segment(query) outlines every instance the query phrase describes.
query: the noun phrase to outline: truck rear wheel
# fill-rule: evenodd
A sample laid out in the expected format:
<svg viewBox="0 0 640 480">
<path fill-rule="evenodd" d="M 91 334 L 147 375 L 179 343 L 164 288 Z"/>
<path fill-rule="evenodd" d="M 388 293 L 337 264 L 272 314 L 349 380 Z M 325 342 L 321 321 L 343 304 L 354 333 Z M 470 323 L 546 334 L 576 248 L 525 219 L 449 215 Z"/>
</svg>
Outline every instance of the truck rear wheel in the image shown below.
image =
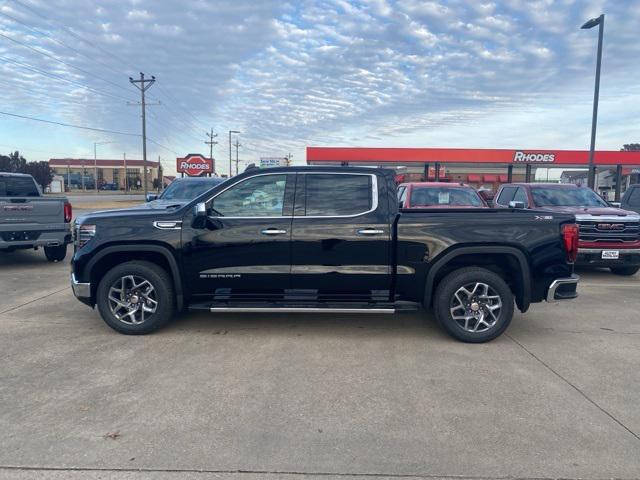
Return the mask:
<svg viewBox="0 0 640 480">
<path fill-rule="evenodd" d="M 113 329 L 121 333 L 134 335 L 151 333 L 167 324 L 173 316 L 175 303 L 173 281 L 165 270 L 149 262 L 143 261 L 130 261 L 116 266 L 107 272 L 99 283 L 96 294 L 96 302 L 102 318 Z"/>
<path fill-rule="evenodd" d="M 635 274 L 640 270 L 640 266 L 626 266 L 624 267 L 610 267 L 610 269 L 614 274 L 624 276 L 631 276 Z"/>
<path fill-rule="evenodd" d="M 480 343 L 490 341 L 503 333 L 512 320 L 514 309 L 514 297 L 508 285 L 499 275 L 487 269 L 475 267 L 457 269 L 449 274 L 439 283 L 433 300 L 435 318 L 445 331 L 458 340 L 471 343 Z"/>
<path fill-rule="evenodd" d="M 57 262 L 62 261 L 66 257 L 67 249 L 67 245 L 52 246 L 50 247 L 45 246 L 44 251 L 46 259 L 51 262 Z"/>
</svg>

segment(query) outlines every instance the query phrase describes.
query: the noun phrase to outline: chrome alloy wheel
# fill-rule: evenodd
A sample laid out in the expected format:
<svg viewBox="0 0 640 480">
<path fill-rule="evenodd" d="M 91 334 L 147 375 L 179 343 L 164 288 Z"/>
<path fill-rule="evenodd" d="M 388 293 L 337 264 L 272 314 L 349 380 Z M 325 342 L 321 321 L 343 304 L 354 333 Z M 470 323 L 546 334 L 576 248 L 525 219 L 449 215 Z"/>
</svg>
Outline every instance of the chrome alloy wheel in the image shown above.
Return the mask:
<svg viewBox="0 0 640 480">
<path fill-rule="evenodd" d="M 473 333 L 485 332 L 495 326 L 499 319 L 502 308 L 502 300 L 495 290 L 485 283 L 476 282 L 467 284 L 459 288 L 454 294 L 450 302 L 450 313 L 452 318 L 466 331 Z"/>
<path fill-rule="evenodd" d="M 143 323 L 156 311 L 158 304 L 155 290 L 153 286 L 149 281 L 142 277 L 137 275 L 126 275 L 115 281 L 110 287 L 108 295 L 109 308 L 114 317 L 121 322 L 130 325 L 138 325 Z"/>
</svg>

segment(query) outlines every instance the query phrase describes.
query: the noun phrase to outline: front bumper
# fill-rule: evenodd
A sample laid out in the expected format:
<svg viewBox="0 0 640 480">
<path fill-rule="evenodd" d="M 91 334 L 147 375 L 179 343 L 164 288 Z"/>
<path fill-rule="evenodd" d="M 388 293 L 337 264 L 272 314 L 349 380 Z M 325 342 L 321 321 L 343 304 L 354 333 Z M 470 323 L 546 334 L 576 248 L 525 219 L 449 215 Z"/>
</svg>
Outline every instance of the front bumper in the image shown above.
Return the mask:
<svg viewBox="0 0 640 480">
<path fill-rule="evenodd" d="M 554 280 L 549 287 L 546 298 L 546 302 L 555 302 L 561 300 L 566 300 L 575 298 L 578 296 L 577 287 L 580 277 L 574 274 L 571 277 L 561 278 Z"/>
<path fill-rule="evenodd" d="M 73 292 L 77 299 L 91 299 L 91 283 L 78 282 L 75 277 L 75 274 L 71 273 L 71 283 Z"/>
<path fill-rule="evenodd" d="M 621 248 L 578 248 L 578 255 L 575 264 L 578 265 L 603 266 L 611 267 L 612 266 L 621 266 L 619 267 L 640 265 L 640 249 L 634 248 L 623 249 Z M 601 253 L 605 251 L 614 250 L 619 252 L 619 259 L 603 259 Z"/>
</svg>

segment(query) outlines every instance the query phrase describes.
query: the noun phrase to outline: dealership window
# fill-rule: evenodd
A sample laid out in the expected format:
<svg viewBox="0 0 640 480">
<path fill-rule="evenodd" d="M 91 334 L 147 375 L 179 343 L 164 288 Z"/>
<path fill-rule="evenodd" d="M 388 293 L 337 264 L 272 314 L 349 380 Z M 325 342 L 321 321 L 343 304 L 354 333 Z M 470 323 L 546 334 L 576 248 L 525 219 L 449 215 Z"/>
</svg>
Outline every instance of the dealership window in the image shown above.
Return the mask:
<svg viewBox="0 0 640 480">
<path fill-rule="evenodd" d="M 282 215 L 286 182 L 287 175 L 263 175 L 247 179 L 231 187 L 215 197 L 212 203 L 214 211 L 224 217 L 277 217 Z"/>
<path fill-rule="evenodd" d="M 306 174 L 305 184 L 306 188 L 306 216 L 334 216 L 355 215 L 364 213 L 372 209 L 372 175 L 362 175 Z"/>
</svg>

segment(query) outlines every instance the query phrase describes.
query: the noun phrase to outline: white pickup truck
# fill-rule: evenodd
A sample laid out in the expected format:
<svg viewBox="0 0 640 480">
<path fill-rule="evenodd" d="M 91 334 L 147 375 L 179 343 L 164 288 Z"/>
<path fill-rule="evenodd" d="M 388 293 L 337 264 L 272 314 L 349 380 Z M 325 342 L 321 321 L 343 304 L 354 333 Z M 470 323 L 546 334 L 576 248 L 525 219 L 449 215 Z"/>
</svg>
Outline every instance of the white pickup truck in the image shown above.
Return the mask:
<svg viewBox="0 0 640 480">
<path fill-rule="evenodd" d="M 43 246 L 46 258 L 50 261 L 60 261 L 65 258 L 68 244 L 72 241 L 70 225 L 72 218 L 72 210 L 71 205 L 65 197 L 56 197 L 44 196 L 34 179 L 31 175 L 0 172 L 0 252 L 9 252 L 19 249 L 37 249 Z"/>
</svg>

